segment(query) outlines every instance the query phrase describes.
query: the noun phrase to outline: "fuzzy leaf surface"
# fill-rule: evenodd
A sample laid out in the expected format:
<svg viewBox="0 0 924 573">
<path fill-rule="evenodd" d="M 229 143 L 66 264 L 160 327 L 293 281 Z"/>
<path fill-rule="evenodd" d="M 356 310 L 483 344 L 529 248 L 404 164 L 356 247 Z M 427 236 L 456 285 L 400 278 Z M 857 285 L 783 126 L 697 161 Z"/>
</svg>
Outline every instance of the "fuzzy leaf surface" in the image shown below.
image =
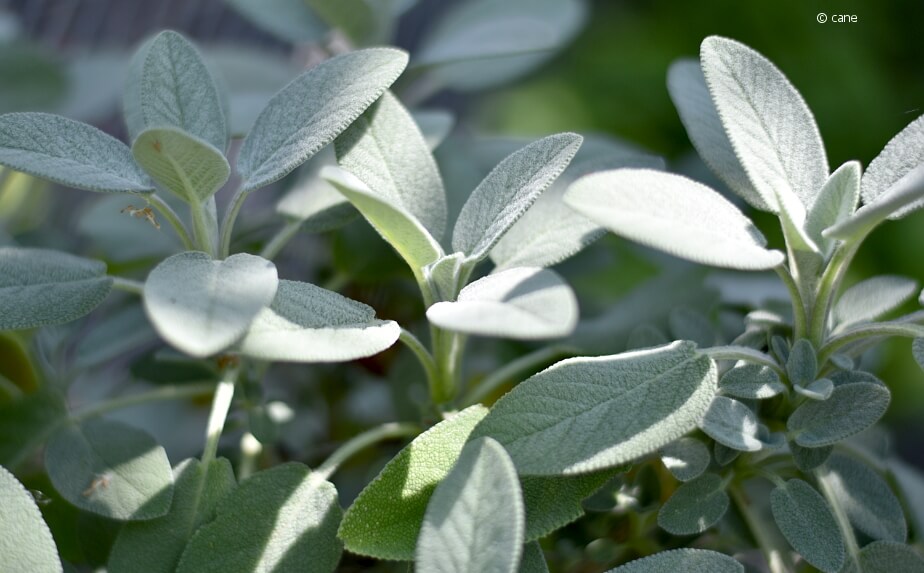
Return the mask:
<svg viewBox="0 0 924 573">
<path fill-rule="evenodd" d="M 710 452 L 703 442 L 695 438 L 683 437 L 661 449 L 661 461 L 676 479 L 687 482 L 701 475 L 709 466 L 711 459 Z"/>
<path fill-rule="evenodd" d="M 63 569 L 54 540 L 32 496 L 20 482 L 5 468 L 0 465 L 0 571 L 28 571 L 32 573 L 61 573 Z"/>
<path fill-rule="evenodd" d="M 583 501 L 599 489 L 616 474 L 622 472 L 620 468 L 603 470 L 574 476 L 525 476 L 521 478 L 522 488 L 526 510 L 526 541 L 537 540 L 574 521 L 584 515 Z"/>
<path fill-rule="evenodd" d="M 913 341 L 912 346 L 913 355 L 916 361 L 921 368 L 924 369 L 924 338 L 918 338 Z"/>
<path fill-rule="evenodd" d="M 914 298 L 918 291 L 918 284 L 915 280 L 905 277 L 890 275 L 882 275 L 865 280 L 849 288 L 842 294 L 834 308 L 833 319 L 838 328 L 842 329 L 855 324 L 876 319 L 896 309 L 906 302 Z"/>
<path fill-rule="evenodd" d="M 924 162 L 924 115 L 915 120 L 890 140 L 877 157 L 870 163 L 863 176 L 861 183 L 861 194 L 864 204 L 868 205 L 877 201 L 899 181 Z M 924 205 L 924 199 L 920 199 L 891 214 L 890 218 L 897 219 Z"/>
<path fill-rule="evenodd" d="M 663 573 L 669 571 L 687 573 L 744 573 L 745 569 L 741 564 L 731 557 L 714 551 L 687 548 L 664 551 L 629 563 L 608 571 L 607 573 Z"/>
<path fill-rule="evenodd" d="M 737 398 L 750 399 L 768 399 L 786 392 L 786 388 L 775 371 L 768 367 L 754 364 L 746 364 L 729 370 L 720 378 L 720 392 Z"/>
<path fill-rule="evenodd" d="M 823 497 L 810 484 L 798 479 L 791 479 L 771 492 L 770 501 L 773 517 L 779 528 L 791 546 L 811 564 L 826 573 L 838 573 L 846 559 L 846 550 L 832 511 Z"/>
<path fill-rule="evenodd" d="M 859 560 L 859 569 L 850 562 L 840 573 L 891 573 L 899 571 L 903 573 L 924 573 L 924 561 L 918 553 L 908 545 L 889 541 L 876 541 L 866 546 L 860 551 Z"/>
<path fill-rule="evenodd" d="M 137 162 L 162 186 L 189 204 L 201 204 L 214 195 L 230 177 L 230 166 L 221 152 L 209 143 L 174 128 L 148 128 L 138 135 L 132 147 L 132 152 Z"/>
<path fill-rule="evenodd" d="M 924 530 L 924 474 L 916 468 L 897 459 L 893 459 L 888 462 L 888 471 L 894 479 L 897 489 L 908 511 L 908 516 L 918 539 L 922 538 Z"/>
<path fill-rule="evenodd" d="M 827 229 L 823 233 L 824 237 L 846 241 L 850 240 L 855 241 L 860 239 L 885 220 L 901 218 L 924 203 L 924 163 L 909 170 L 889 187 L 867 202 L 850 217 Z"/>
<path fill-rule="evenodd" d="M 550 573 L 546 562 L 543 551 L 539 543 L 535 541 L 525 544 L 521 561 L 518 573 Z"/>
<path fill-rule="evenodd" d="M 851 161 L 844 164 L 832 173 L 819 193 L 815 203 L 808 212 L 805 225 L 806 232 L 813 242 L 820 247 L 825 255 L 829 255 L 836 243 L 822 235 L 823 231 L 848 219 L 855 211 L 858 204 L 860 192 L 861 166 L 857 161 Z"/>
<path fill-rule="evenodd" d="M 725 514 L 730 504 L 730 500 L 724 489 L 721 477 L 712 473 L 706 473 L 680 486 L 661 508 L 658 513 L 658 524 L 665 530 L 674 535 L 692 535 L 704 532 L 718 522 Z"/>
<path fill-rule="evenodd" d="M 806 339 L 799 339 L 792 347 L 786 363 L 786 370 L 791 382 L 795 384 L 807 385 L 814 381 L 816 376 L 818 367 L 816 354 L 812 343 Z"/>
<path fill-rule="evenodd" d="M 758 418 L 751 409 L 741 402 L 724 396 L 716 396 L 699 426 L 709 436 L 727 447 L 740 451 L 758 451 L 762 449 L 763 445 L 758 436 Z"/>
<path fill-rule="evenodd" d="M 823 401 L 808 401 L 797 408 L 789 418 L 787 426 L 790 431 L 796 433 L 795 442 L 804 447 L 820 447 L 833 444 L 870 427 L 884 414 L 890 401 L 890 393 L 883 383 L 859 382 L 838 386 L 835 379 L 835 387 L 830 397 Z"/>
</svg>

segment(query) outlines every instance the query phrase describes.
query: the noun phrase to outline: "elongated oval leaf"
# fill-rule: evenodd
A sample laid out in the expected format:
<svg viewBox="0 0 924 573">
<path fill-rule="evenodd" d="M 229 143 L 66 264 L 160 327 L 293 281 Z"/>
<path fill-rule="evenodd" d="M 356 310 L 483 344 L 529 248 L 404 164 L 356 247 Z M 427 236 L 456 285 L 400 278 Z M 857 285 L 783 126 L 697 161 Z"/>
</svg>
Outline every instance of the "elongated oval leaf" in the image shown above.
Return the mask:
<svg viewBox="0 0 924 573">
<path fill-rule="evenodd" d="M 387 91 L 335 141 L 338 164 L 362 181 L 385 200 L 413 214 L 438 241 L 445 233 L 447 214 L 446 195 L 437 165 L 419 129 L 411 116 L 394 95 Z"/>
<path fill-rule="evenodd" d="M 33 498 L 21 483 L 5 468 L 0 465 L 0 570 L 13 572 L 18 571 L 34 573 L 61 573 L 63 569 L 54 540 Z"/>
<path fill-rule="evenodd" d="M 789 418 L 787 426 L 790 431 L 796 433 L 795 442 L 803 447 L 820 447 L 833 444 L 870 427 L 884 414 L 890 401 L 890 393 L 882 383 L 859 382 L 835 387 L 830 397 L 823 401 L 809 401 L 800 406 Z"/>
<path fill-rule="evenodd" d="M 662 573 L 670 571 L 680 573 L 744 573 L 744 567 L 731 557 L 717 552 L 698 549 L 684 548 L 657 553 L 610 570 L 606 573 Z"/>
<path fill-rule="evenodd" d="M 882 222 L 889 218 L 897 219 L 904 216 L 924 203 L 924 163 L 910 170 L 893 184 L 874 199 L 868 202 L 849 218 L 827 229 L 822 233 L 825 237 L 847 241 L 857 241 L 863 237 Z"/>
<path fill-rule="evenodd" d="M 362 491 L 345 514 L 338 535 L 349 552 L 382 559 L 413 561 L 415 546 L 428 503 L 437 484 L 448 474 L 458 458 L 473 428 L 488 412 L 482 405 L 475 405 L 438 424 L 416 438 L 386 465 L 376 478 Z"/>
<path fill-rule="evenodd" d="M 786 388 L 775 371 L 768 367 L 754 364 L 747 364 L 733 368 L 725 373 L 720 380 L 720 391 L 724 394 L 739 398 L 750 399 L 767 399 L 786 392 Z"/>
<path fill-rule="evenodd" d="M 84 259 L 62 252 L 36 248 L 0 247 L 0 330 L 16 330 L 70 322 L 89 313 L 105 299 L 111 289 L 112 279 L 106 276 L 106 265 L 101 262 Z"/>
<path fill-rule="evenodd" d="M 615 233 L 643 244 L 695 262 L 715 266 L 748 270 L 768 269 L 783 263 L 782 253 L 765 249 L 766 241 L 751 221 L 722 196 L 705 186 L 684 177 L 650 170 L 622 169 L 589 175 L 572 184 L 565 196 L 565 201 L 580 213 Z"/>
<path fill-rule="evenodd" d="M 744 404 L 736 400 L 722 396 L 716 396 L 700 425 L 704 432 L 718 442 L 730 448 L 741 451 L 758 451 L 762 449 L 763 445 L 758 436 L 758 420 L 753 411 Z"/>
<path fill-rule="evenodd" d="M 835 518 L 825 499 L 810 485 L 800 479 L 793 479 L 775 488 L 771 493 L 770 501 L 773 517 L 779 528 L 791 546 L 811 564 L 826 573 L 838 573 L 846 558 L 846 550 Z"/>
<path fill-rule="evenodd" d="M 725 514 L 731 501 L 724 490 L 724 485 L 720 476 L 710 473 L 706 473 L 693 480 L 681 485 L 661 508 L 658 513 L 658 524 L 667 531 L 675 535 L 691 535 L 701 533 L 716 524 Z"/>
<path fill-rule="evenodd" d="M 188 203 L 194 205 L 202 203 L 214 195 L 228 179 L 230 175 L 230 166 L 220 151 L 209 143 L 174 128 L 154 128 L 145 130 L 139 134 L 132 147 L 133 154 L 137 162 L 161 185 Z"/>
<path fill-rule="evenodd" d="M 803 472 L 809 472 L 821 466 L 829 458 L 833 451 L 834 447 L 832 445 L 815 448 L 808 448 L 800 446 L 793 442 L 789 442 L 789 448 L 796 466 Z"/>
<path fill-rule="evenodd" d="M 868 205 L 875 202 L 913 170 L 924 162 L 924 116 L 921 116 L 892 138 L 882 151 L 869 165 L 863 176 L 861 184 L 861 195 L 864 203 Z M 924 205 L 924 199 L 919 199 L 888 215 L 893 219 L 897 219 Z"/>
<path fill-rule="evenodd" d="M 118 422 L 98 418 L 84 421 L 78 424 L 65 424 L 50 437 L 45 450 L 45 466 L 49 476 L 57 491 L 67 500 L 81 509 L 119 520 L 148 520 L 165 515 L 171 506 L 174 486 L 170 466 L 163 448 L 146 432 Z"/>
<path fill-rule="evenodd" d="M 839 299 L 833 311 L 833 319 L 839 330 L 855 324 L 872 320 L 878 318 L 899 307 L 917 294 L 918 284 L 915 280 L 905 277 L 890 275 L 884 275 L 871 278 L 856 284 L 844 292 Z"/>
<path fill-rule="evenodd" d="M 536 268 L 515 268 L 482 278 L 463 288 L 455 302 L 439 302 L 427 309 L 427 317 L 430 322 L 442 328 L 468 334 L 524 339 L 540 339 L 564 336 L 571 333 L 576 325 L 578 317 L 577 300 L 571 288 L 553 271 Z"/>
<path fill-rule="evenodd" d="M 142 570 L 146 573 L 174 573 L 189 540 L 200 526 L 214 519 L 218 503 L 233 490 L 236 485 L 232 468 L 227 459 L 217 459 L 205 467 L 196 459 L 187 459 L 174 468 L 174 499 L 169 513 L 159 518 L 148 521 L 130 523 L 123 527 L 112 547 L 108 563 L 108 572 L 113 573 L 131 573 Z"/>
<path fill-rule="evenodd" d="M 237 165 L 244 181 L 242 185 L 245 191 L 253 190 L 277 181 L 297 167 L 338 136 L 390 86 L 406 66 L 407 56 L 403 51 L 387 48 L 375 48 L 352 52 L 332 58 L 305 72 L 276 94 L 258 118 L 242 146 Z"/>
<path fill-rule="evenodd" d="M 0 164 L 48 180 L 70 187 L 99 192 L 118 193 L 146 193 L 154 191 L 154 186 L 135 162 L 128 147 L 116 139 L 89 125 L 51 114 L 29 112 L 0 115 Z"/>
<path fill-rule="evenodd" d="M 506 232 L 565 169 L 580 147 L 583 140 L 581 136 L 571 133 L 562 133 L 544 138 L 524 147 L 506 158 L 491 171 L 472 193 L 462 209 L 453 229 L 452 245 L 454 250 L 464 252 L 472 261 L 482 260 Z"/>
<path fill-rule="evenodd" d="M 794 384 L 807 385 L 814 381 L 817 373 L 818 364 L 815 350 L 811 342 L 806 339 L 799 339 L 792 347 L 786 363 L 786 368 L 790 381 Z"/>
<path fill-rule="evenodd" d="M 677 342 L 666 347 L 595 358 L 576 358 L 563 361 L 521 383 L 494 405 L 491 411 L 472 436 L 491 436 L 505 446 L 521 474 L 530 475 L 578 474 L 619 465 L 655 451 L 694 429 L 704 416 L 716 391 L 717 379 L 716 367 L 710 359 L 697 353 L 692 342 Z"/>
<path fill-rule="evenodd" d="M 924 530 L 924 474 L 914 467 L 906 464 L 899 459 L 891 459 L 888 463 L 888 469 L 897 487 L 899 493 L 908 511 L 908 516 L 912 524 L 916 539 L 920 539 Z"/>
<path fill-rule="evenodd" d="M 250 573 L 256 571 L 283 573 L 305 572 L 314 573 L 332 573 L 336 568 L 342 552 L 342 546 L 335 536 L 342 514 L 335 487 L 301 464 L 290 462 L 254 474 L 218 503 L 216 519 L 197 530 L 182 555 L 177 573 Z"/>
<path fill-rule="evenodd" d="M 523 550 L 523 553 L 518 573 L 550 573 L 541 547 L 538 542 L 534 541 L 526 544 Z"/>
<path fill-rule="evenodd" d="M 245 253 L 234 255 L 223 261 L 215 261 L 203 252 L 185 252 L 168 258 L 151 272 L 144 286 L 144 305 L 149 318 L 157 331 L 166 341 L 192 356 L 203 357 L 222 351 L 244 335 L 248 327 L 261 310 L 272 302 L 278 286 L 276 268 L 270 261 Z"/>
<path fill-rule="evenodd" d="M 730 39 L 713 36 L 703 41 L 701 48 L 701 64 L 713 100 L 737 155 L 755 188 L 767 205 L 783 207 L 789 196 L 796 195 L 806 210 L 812 207 L 829 174 L 828 164 L 822 140 L 811 112 L 799 93 L 771 62 L 751 48 Z"/>
<path fill-rule="evenodd" d="M 815 203 L 808 212 L 805 224 L 806 233 L 822 250 L 825 255 L 829 255 L 834 246 L 834 242 L 822 236 L 823 231 L 848 219 L 855 211 L 859 200 L 860 188 L 861 168 L 859 162 L 851 161 L 844 164 L 831 174 L 818 196 Z"/>
<path fill-rule="evenodd" d="M 123 102 L 129 135 L 133 141 L 146 129 L 153 128 L 173 127 L 186 132 L 208 143 L 221 153 L 227 148 L 229 133 L 219 90 L 207 66 L 194 46 L 180 34 L 165 30 L 147 42 L 134 57 Z"/>
<path fill-rule="evenodd" d="M 665 446 L 661 451 L 661 461 L 676 479 L 686 482 L 698 477 L 707 469 L 711 460 L 710 452 L 704 443 L 696 438 L 684 437 Z"/>
<path fill-rule="evenodd" d="M 466 444 L 452 470 L 436 488 L 429 502 L 415 551 L 416 570 L 422 573 L 466 573 L 472 571 L 491 573 L 516 573 L 521 558 L 524 539 L 525 520 L 522 494 L 515 467 L 503 447 L 490 438 L 481 438 Z"/>
<path fill-rule="evenodd" d="M 311 284 L 282 280 L 279 285 L 271 305 L 261 310 L 251 324 L 240 344 L 242 354 L 263 360 L 302 362 L 336 362 L 352 360 L 373 355 L 391 346 L 399 338 L 400 328 L 396 322 L 375 319 L 375 310 L 368 306 Z"/>
</svg>

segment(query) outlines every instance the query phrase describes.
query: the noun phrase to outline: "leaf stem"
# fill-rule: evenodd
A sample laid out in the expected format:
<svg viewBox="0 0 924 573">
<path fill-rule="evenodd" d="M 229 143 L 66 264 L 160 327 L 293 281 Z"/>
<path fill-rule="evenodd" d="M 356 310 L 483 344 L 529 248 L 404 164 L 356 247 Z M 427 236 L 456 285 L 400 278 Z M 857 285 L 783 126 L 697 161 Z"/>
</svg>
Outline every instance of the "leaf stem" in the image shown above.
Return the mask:
<svg viewBox="0 0 924 573">
<path fill-rule="evenodd" d="M 218 246 L 212 244 L 212 232 L 217 224 L 215 221 L 210 222 L 204 204 L 190 203 L 190 210 L 193 226 L 194 236 L 197 248 L 202 251 L 207 253 L 214 258 L 218 255 L 216 248 Z"/>
<path fill-rule="evenodd" d="M 297 220 L 289 220 L 273 237 L 263 248 L 259 255 L 265 259 L 270 260 L 275 258 L 288 243 L 298 232 L 302 226 L 302 222 Z"/>
<path fill-rule="evenodd" d="M 178 399 L 203 395 L 215 390 L 216 386 L 215 382 L 204 382 L 200 383 L 193 383 L 162 386 L 150 391 L 116 398 L 88 407 L 71 415 L 71 419 L 76 422 L 89 418 L 96 417 L 112 411 L 157 401 Z"/>
<path fill-rule="evenodd" d="M 785 370 L 778 364 L 776 360 L 769 355 L 754 349 L 743 346 L 721 346 L 702 349 L 700 351 L 714 360 L 727 360 L 744 361 L 750 363 L 769 367 L 780 376 L 785 378 L 786 374 Z"/>
<path fill-rule="evenodd" d="M 774 267 L 774 269 L 785 285 L 790 295 L 793 307 L 794 323 L 794 339 L 804 338 L 807 332 L 807 314 L 805 302 L 799 287 L 789 269 L 782 264 Z"/>
<path fill-rule="evenodd" d="M 113 281 L 112 286 L 116 289 L 135 294 L 139 296 L 143 294 L 144 283 L 137 281 L 121 277 L 111 276 Z"/>
<path fill-rule="evenodd" d="M 216 387 L 206 431 L 206 442 L 201 460 L 203 465 L 209 465 L 216 457 L 218 445 L 234 393 L 236 381 L 239 371 L 239 366 L 233 366 L 226 369 L 221 380 Z"/>
<path fill-rule="evenodd" d="M 795 566 L 786 547 L 780 547 L 772 533 L 764 525 L 763 519 L 753 511 L 743 490 L 739 484 L 733 484 L 727 490 L 730 496 L 734 501 L 761 550 L 763 551 L 771 573 L 791 573 L 795 571 Z"/>
<path fill-rule="evenodd" d="M 226 258 L 230 253 L 230 247 L 233 229 L 237 217 L 245 200 L 249 196 L 250 192 L 245 190 L 244 186 L 239 186 L 232 197 L 223 217 L 221 224 L 220 243 L 219 254 L 221 258 Z"/>
<path fill-rule="evenodd" d="M 185 225 L 177 213 L 159 196 L 154 192 L 143 197 L 168 221 L 173 228 L 186 250 L 195 250 L 195 246 Z"/>
<path fill-rule="evenodd" d="M 418 424 L 390 422 L 376 427 L 366 431 L 348 440 L 330 455 L 315 471 L 318 476 L 325 480 L 330 478 L 345 461 L 363 449 L 383 441 L 400 438 L 416 436 L 422 431 Z"/>
<path fill-rule="evenodd" d="M 851 524 L 847 515 L 826 479 L 826 475 L 822 468 L 813 471 L 820 489 L 832 510 L 842 536 L 847 547 L 848 553 L 854 565 L 854 570 L 859 571 L 861 570 L 859 558 L 860 549 Z"/>
<path fill-rule="evenodd" d="M 403 344 L 413 352 L 423 368 L 426 374 L 431 393 L 434 391 L 437 376 L 435 360 L 432 355 L 420 341 L 420 340 L 409 331 L 401 327 L 399 339 Z"/>
<path fill-rule="evenodd" d="M 899 336 L 915 338 L 924 338 L 924 326 L 918 324 L 898 322 L 871 323 L 850 328 L 829 340 L 818 352 L 818 364 L 823 364 L 835 353 L 841 348 L 851 343 L 871 337 L 890 336 Z"/>
<path fill-rule="evenodd" d="M 454 398 L 458 386 L 457 382 L 458 370 L 464 344 L 464 336 L 454 332 L 444 330 L 431 324 L 431 336 L 435 366 L 435 376 L 434 383 L 431 387 L 431 398 L 435 405 L 445 404 Z"/>
<path fill-rule="evenodd" d="M 517 358 L 494 371 L 466 393 L 460 402 L 466 406 L 480 402 L 506 383 L 527 373 L 531 373 L 543 366 L 562 358 L 575 355 L 575 350 L 559 345 L 554 345 L 541 348 Z"/>
<path fill-rule="evenodd" d="M 816 348 L 821 347 L 825 340 L 829 312 L 842 280 L 865 235 L 860 237 L 855 242 L 842 244 L 837 248 L 831 260 L 827 266 L 820 281 L 812 307 L 809 329 L 809 339 Z"/>
</svg>

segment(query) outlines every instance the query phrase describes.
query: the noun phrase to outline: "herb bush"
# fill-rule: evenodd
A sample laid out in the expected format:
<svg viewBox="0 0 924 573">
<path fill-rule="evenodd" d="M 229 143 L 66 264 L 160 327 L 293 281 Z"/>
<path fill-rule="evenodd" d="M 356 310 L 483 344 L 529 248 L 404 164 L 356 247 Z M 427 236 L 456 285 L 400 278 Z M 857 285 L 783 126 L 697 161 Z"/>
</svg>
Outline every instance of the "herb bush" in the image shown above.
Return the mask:
<svg viewBox="0 0 924 573">
<path fill-rule="evenodd" d="M 919 294 L 916 281 L 898 276 L 873 277 L 843 291 L 843 275 L 871 230 L 924 204 L 924 120 L 919 119 L 895 137 L 864 173 L 855 161 L 830 172 L 820 134 L 802 97 L 771 62 L 736 41 L 711 36 L 703 42 L 700 62 L 679 61 L 668 71 L 669 90 L 697 152 L 723 182 L 752 207 L 779 216 L 787 252 L 769 250 L 761 232 L 734 204 L 704 184 L 664 171 L 661 160 L 618 144 L 565 132 L 542 138 L 508 153 L 454 209 L 432 151 L 446 132 L 445 119 L 411 113 L 390 88 L 406 68 L 408 55 L 392 48 L 363 48 L 331 57 L 300 75 L 268 101 L 230 161 L 228 98 L 195 48 L 177 33 L 163 32 L 146 43 L 133 59 L 123 103 L 131 147 L 86 124 L 42 112 L 0 115 L 0 165 L 69 187 L 132 197 L 126 213 L 176 236 L 177 251 L 149 266 L 109 270 L 106 264 L 45 247 L 0 247 L 0 328 L 5 358 L 0 384 L 0 571 L 62 571 L 64 553 L 113 571 L 335 571 L 339 565 L 388 568 L 388 561 L 411 562 L 417 571 L 549 571 L 540 541 L 578 519 L 622 546 L 608 560 L 616 572 L 924 571 L 924 561 L 909 542 L 924 531 L 924 477 L 885 451 L 875 426 L 890 404 L 888 385 L 859 367 L 861 355 L 888 336 L 912 337 L 914 357 L 924 365 L 923 313 L 880 320 Z M 420 366 L 393 364 L 398 376 L 426 379 L 427 397 L 408 407 L 413 415 L 368 428 L 310 467 L 284 455 L 285 405 L 264 400 L 261 381 L 273 364 L 343 363 L 379 354 L 400 341 Z M 548 268 L 577 253 L 607 231 L 693 263 L 726 269 L 775 272 L 789 294 L 789 305 L 727 301 L 727 308 L 746 306 L 744 319 L 714 323 L 698 269 L 665 274 L 599 317 L 579 321 L 577 297 L 562 277 Z M 310 283 L 280 277 L 273 260 L 298 232 L 337 229 L 360 215 L 409 266 L 427 321 L 401 326 L 364 304 Z M 137 404 L 206 397 L 211 404 L 200 455 L 170 466 L 165 450 L 149 433 L 108 415 Z M 459 35 L 424 51 L 415 70 L 433 65 L 440 72 L 405 89 L 406 100 L 436 84 L 475 88 L 522 73 L 542 60 L 522 53 L 473 76 L 480 56 L 434 64 L 455 44 L 470 42 L 463 24 L 482 3 L 472 2 L 446 25 Z M 149 356 L 160 383 L 153 388 L 74 407 L 65 400 L 69 385 L 147 344 L 147 322 L 165 345 Z M 308 163 L 298 184 L 277 205 L 286 222 L 274 237 L 255 240 L 235 225 L 248 197 Z M 410 439 L 344 511 L 331 477 L 372 445 Z M 465 376 L 480 338 L 521 340 L 528 349 L 481 378 Z M 340 21 L 339 11 L 308 2 L 361 46 L 387 39 L 387 17 Z M 300 36 L 311 28 L 290 12 L 260 12 L 254 15 L 271 30 Z M 60 328 L 100 307 L 114 316 L 93 331 Z M 78 538 L 48 528 L 52 509 L 69 512 Z M 220 219 L 214 194 L 231 179 L 234 191 Z M 29 492 L 13 473 L 40 485 Z M 510 381 L 519 383 L 499 400 L 493 399 Z"/>
</svg>

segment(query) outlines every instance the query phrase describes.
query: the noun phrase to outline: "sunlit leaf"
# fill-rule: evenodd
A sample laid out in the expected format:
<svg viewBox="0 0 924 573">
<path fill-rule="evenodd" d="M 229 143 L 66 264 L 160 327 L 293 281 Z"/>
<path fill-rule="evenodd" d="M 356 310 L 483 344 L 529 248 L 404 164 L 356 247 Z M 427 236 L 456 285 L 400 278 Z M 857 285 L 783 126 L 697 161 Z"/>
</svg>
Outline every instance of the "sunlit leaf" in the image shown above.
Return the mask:
<svg viewBox="0 0 924 573">
<path fill-rule="evenodd" d="M 33 498 L 23 485 L 5 468 L 0 465 L 0 570 L 12 572 L 47 573 L 59 573 L 63 571 L 55 542 Z"/>
<path fill-rule="evenodd" d="M 709 450 L 703 442 L 695 438 L 683 437 L 661 449 L 661 461 L 676 479 L 686 482 L 700 476 L 708 467 L 711 460 Z"/>
<path fill-rule="evenodd" d="M 752 452 L 761 450 L 764 446 L 758 437 L 758 419 L 754 412 L 743 403 L 733 399 L 722 396 L 716 396 L 700 424 L 704 432 L 718 442 L 735 450 Z"/>
<path fill-rule="evenodd" d="M 767 399 L 786 392 L 786 388 L 775 371 L 769 367 L 753 364 L 746 364 L 729 370 L 720 378 L 720 391 L 724 394 L 739 398 L 750 399 Z"/>
<path fill-rule="evenodd" d="M 861 184 L 861 195 L 865 204 L 875 203 L 902 179 L 924 162 L 924 116 L 918 118 L 890 140 L 883 150 L 868 166 L 863 176 Z M 893 219 L 897 219 L 924 205 L 924 199 L 916 201 L 889 215 Z"/>
<path fill-rule="evenodd" d="M 190 204 L 200 204 L 213 196 L 227 181 L 230 174 L 230 166 L 220 151 L 205 141 L 173 128 L 166 127 L 143 130 L 137 137 L 132 147 L 133 154 L 137 162 L 162 186 Z"/>
</svg>

